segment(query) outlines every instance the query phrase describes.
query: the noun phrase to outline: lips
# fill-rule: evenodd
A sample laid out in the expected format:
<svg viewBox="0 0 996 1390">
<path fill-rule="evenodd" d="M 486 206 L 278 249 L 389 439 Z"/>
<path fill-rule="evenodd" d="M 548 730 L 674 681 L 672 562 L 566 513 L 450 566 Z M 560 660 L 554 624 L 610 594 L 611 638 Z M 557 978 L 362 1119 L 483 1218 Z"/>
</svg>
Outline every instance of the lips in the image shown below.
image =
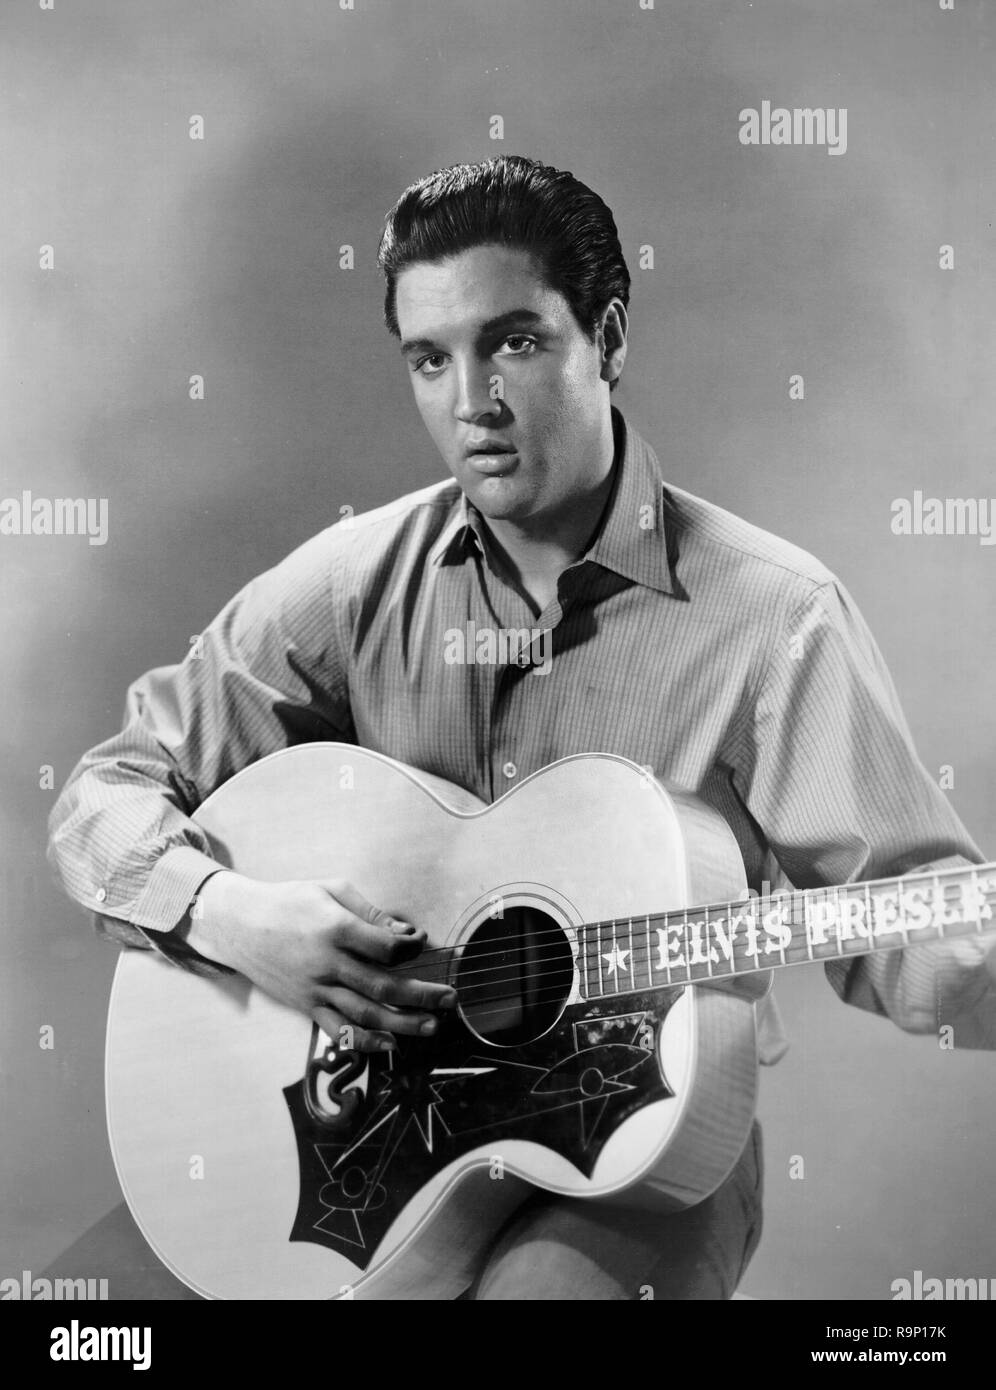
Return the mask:
<svg viewBox="0 0 996 1390">
<path fill-rule="evenodd" d="M 514 470 L 518 462 L 517 452 L 512 446 L 500 440 L 478 439 L 467 445 L 465 455 L 470 467 L 476 472 L 485 476 L 501 476 Z"/>
<path fill-rule="evenodd" d="M 516 452 L 512 446 L 500 440 L 483 438 L 469 442 L 465 449 L 465 457 L 470 458 L 478 456 L 492 457 L 501 454 L 510 454 Z"/>
<path fill-rule="evenodd" d="M 502 476 L 511 472 L 517 467 L 518 457 L 516 453 L 507 451 L 506 452 L 487 454 L 482 453 L 470 454 L 468 461 L 470 467 L 475 471 L 486 476 Z"/>
</svg>

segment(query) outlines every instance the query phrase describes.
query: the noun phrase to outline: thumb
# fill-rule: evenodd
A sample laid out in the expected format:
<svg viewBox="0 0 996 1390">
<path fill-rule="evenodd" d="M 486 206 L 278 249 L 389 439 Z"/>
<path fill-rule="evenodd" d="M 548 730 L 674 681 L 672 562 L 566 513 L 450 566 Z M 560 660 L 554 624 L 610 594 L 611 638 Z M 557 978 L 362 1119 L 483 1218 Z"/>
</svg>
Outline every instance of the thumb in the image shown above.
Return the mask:
<svg viewBox="0 0 996 1390">
<path fill-rule="evenodd" d="M 361 920 L 373 926 L 381 927 L 401 936 L 412 937 L 419 935 L 419 929 L 402 919 L 396 918 L 386 911 L 373 905 L 352 883 L 344 880 L 319 880 L 319 885 L 349 911 Z"/>
</svg>

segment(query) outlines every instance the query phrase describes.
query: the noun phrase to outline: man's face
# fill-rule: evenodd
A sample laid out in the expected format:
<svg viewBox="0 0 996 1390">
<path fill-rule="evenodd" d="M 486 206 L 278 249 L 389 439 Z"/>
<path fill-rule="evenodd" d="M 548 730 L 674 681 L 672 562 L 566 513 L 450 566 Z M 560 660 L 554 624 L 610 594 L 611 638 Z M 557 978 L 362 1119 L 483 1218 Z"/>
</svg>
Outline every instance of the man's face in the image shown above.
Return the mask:
<svg viewBox="0 0 996 1390">
<path fill-rule="evenodd" d="M 607 379 L 603 378 L 601 342 L 590 342 L 576 321 L 564 296 L 546 285 L 533 258 L 523 250 L 485 244 L 436 263 L 416 262 L 399 274 L 396 287 L 396 309 L 402 345 L 420 413 L 445 462 L 472 503 L 489 519 L 528 525 L 529 520 L 553 517 L 581 492 L 597 486 L 607 470 L 606 441 L 611 445 Z M 495 396 L 495 378 L 500 378 L 500 396 Z"/>
</svg>

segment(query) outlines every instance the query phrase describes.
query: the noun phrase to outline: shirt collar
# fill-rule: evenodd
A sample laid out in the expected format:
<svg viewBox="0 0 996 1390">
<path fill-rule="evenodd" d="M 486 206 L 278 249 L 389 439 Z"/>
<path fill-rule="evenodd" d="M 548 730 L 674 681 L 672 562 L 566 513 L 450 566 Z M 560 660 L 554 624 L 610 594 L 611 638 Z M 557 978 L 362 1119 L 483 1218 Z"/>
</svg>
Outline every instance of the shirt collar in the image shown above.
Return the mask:
<svg viewBox="0 0 996 1390">
<path fill-rule="evenodd" d="M 659 463 L 653 451 L 613 405 L 611 409 L 615 446 L 615 480 L 596 535 L 579 561 L 591 561 L 637 583 L 668 594 L 675 594 L 673 566 L 677 550 L 676 522 L 665 504 L 665 491 Z M 476 551 L 483 553 L 480 529 L 485 523 L 463 492 L 429 556 L 431 563 L 460 563 Z"/>
</svg>

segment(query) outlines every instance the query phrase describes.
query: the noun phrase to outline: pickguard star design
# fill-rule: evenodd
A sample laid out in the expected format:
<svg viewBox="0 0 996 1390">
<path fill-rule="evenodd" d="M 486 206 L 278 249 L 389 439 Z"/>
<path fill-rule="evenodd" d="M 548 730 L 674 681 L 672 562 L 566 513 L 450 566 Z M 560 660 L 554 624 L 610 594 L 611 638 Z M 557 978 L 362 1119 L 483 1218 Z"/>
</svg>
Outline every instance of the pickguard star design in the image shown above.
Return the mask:
<svg viewBox="0 0 996 1390">
<path fill-rule="evenodd" d="M 469 1150 L 488 1143 L 499 1157 L 502 1140 L 530 1140 L 556 1151 L 588 1177 L 607 1139 L 623 1120 L 643 1106 L 674 1095 L 660 1066 L 657 1043 L 659 1028 L 681 991 L 621 994 L 607 1000 L 568 1007 L 555 1028 L 535 1041 L 511 1048 L 487 1046 L 454 1015 L 449 1015 L 433 1040 L 401 1039 L 394 1053 L 369 1055 L 365 1091 L 346 1125 L 323 1123 L 306 1101 L 305 1077 L 284 1091 L 297 1141 L 300 1172 L 299 1204 L 289 1239 L 321 1243 L 345 1255 L 356 1265 L 366 1270 L 381 1239 L 404 1207 L 430 1178 Z M 354 1081 L 360 1068 L 352 1067 L 348 1075 Z"/>
</svg>

